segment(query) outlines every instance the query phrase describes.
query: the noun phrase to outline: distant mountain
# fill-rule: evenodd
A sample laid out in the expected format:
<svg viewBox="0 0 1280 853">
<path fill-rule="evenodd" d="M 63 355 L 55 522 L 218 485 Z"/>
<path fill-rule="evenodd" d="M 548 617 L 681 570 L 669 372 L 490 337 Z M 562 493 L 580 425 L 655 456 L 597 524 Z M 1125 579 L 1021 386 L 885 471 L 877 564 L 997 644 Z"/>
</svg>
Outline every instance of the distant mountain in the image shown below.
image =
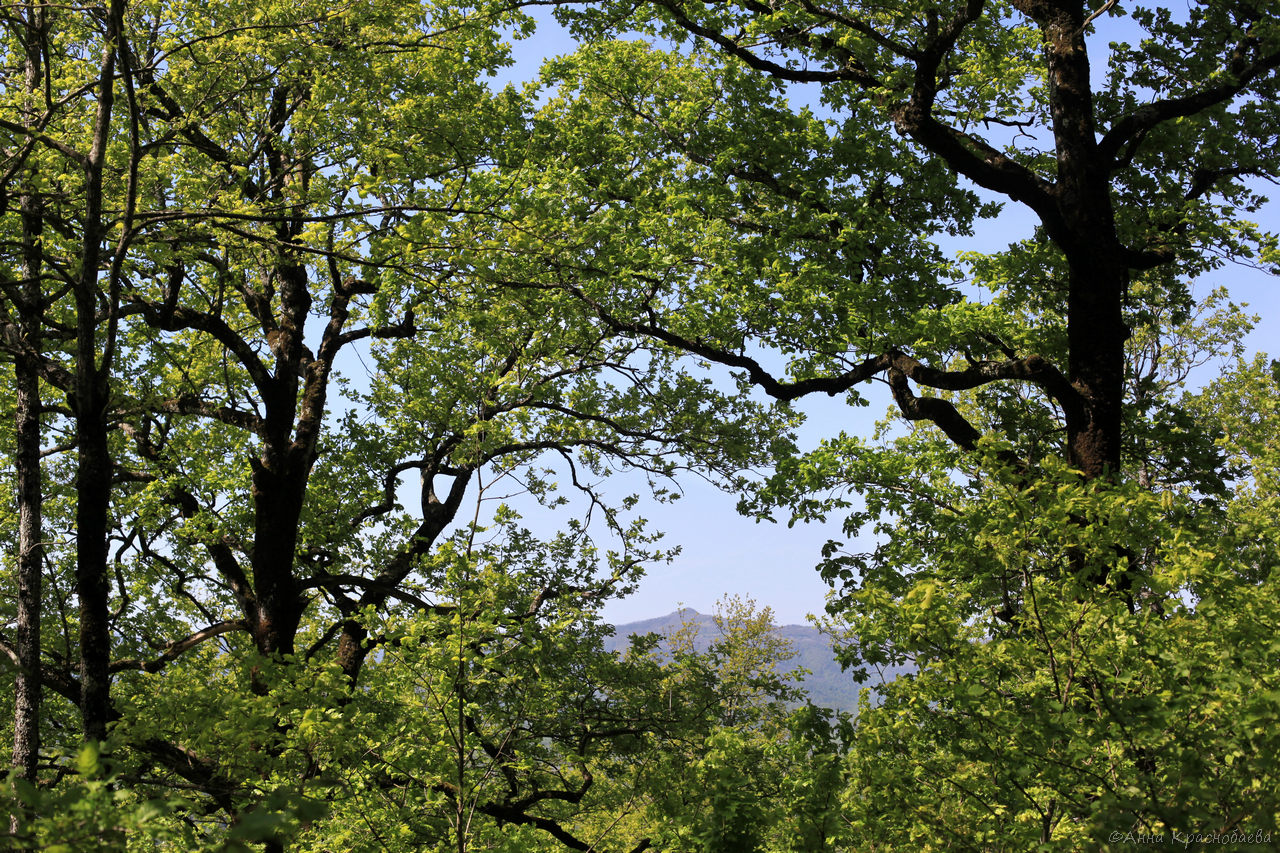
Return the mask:
<svg viewBox="0 0 1280 853">
<path fill-rule="evenodd" d="M 779 636 L 791 642 L 796 655 L 781 668 L 786 672 L 801 667 L 809 671 L 801 683 L 814 705 L 855 712 L 860 689 L 865 686 L 875 687 L 881 680 L 874 673 L 866 684 L 858 684 L 849 673 L 844 672 L 837 661 L 829 638 L 811 626 L 799 625 L 774 626 Z M 667 636 L 685 623 L 693 622 L 698 628 L 694 646 L 700 651 L 706 650 L 719 634 L 713 617 L 690 609 L 684 609 L 659 617 L 615 626 L 615 635 L 606 641 L 606 649 L 613 651 L 628 648 L 630 636 L 652 633 Z M 895 678 L 901 671 L 885 672 L 885 679 Z"/>
</svg>

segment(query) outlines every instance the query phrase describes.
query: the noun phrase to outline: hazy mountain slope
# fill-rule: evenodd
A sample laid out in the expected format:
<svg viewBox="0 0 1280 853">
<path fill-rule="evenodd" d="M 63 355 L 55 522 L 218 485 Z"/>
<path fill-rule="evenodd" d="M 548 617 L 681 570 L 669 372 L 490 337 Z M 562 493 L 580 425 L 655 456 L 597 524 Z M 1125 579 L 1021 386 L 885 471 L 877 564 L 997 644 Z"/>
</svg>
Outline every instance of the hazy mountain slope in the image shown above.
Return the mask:
<svg viewBox="0 0 1280 853">
<path fill-rule="evenodd" d="M 881 680 L 874 672 L 865 684 L 859 686 L 850 674 L 843 672 L 835 658 L 829 639 L 815 628 L 803 625 L 785 625 L 774 628 L 778 635 L 792 642 L 796 655 L 783 669 L 788 671 L 800 666 L 809 671 L 802 683 L 814 704 L 849 711 L 856 710 L 858 693 L 862 686 L 874 687 Z M 662 616 L 615 626 L 616 634 L 605 644 L 610 651 L 627 648 L 630 636 L 651 633 L 666 635 L 677 629 L 685 622 L 692 622 L 699 627 L 694 647 L 704 651 L 719 634 L 713 616 L 685 609 Z M 885 673 L 885 678 L 894 678 L 899 673 L 892 671 Z"/>
</svg>

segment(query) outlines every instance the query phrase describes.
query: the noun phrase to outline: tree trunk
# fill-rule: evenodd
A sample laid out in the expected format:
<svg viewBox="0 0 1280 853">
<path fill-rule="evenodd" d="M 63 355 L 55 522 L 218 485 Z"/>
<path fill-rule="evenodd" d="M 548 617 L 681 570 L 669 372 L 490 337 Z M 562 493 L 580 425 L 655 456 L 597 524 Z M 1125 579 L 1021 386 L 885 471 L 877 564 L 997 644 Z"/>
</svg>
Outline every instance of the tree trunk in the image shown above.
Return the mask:
<svg viewBox="0 0 1280 853">
<path fill-rule="evenodd" d="M 253 494 L 255 506 L 255 531 L 252 561 L 255 593 L 258 611 L 253 633 L 258 652 L 269 657 L 294 654 L 295 640 L 304 605 L 293 573 L 302 504 L 309 472 L 295 470 L 288 452 L 276 452 L 268 447 L 260 458 L 253 460 Z"/>
<path fill-rule="evenodd" d="M 15 358 L 15 464 L 19 533 L 17 566 L 18 576 L 18 604 L 16 640 L 19 665 L 15 686 L 15 707 L 13 765 L 18 777 L 33 783 L 37 782 L 42 694 L 41 666 L 42 532 L 42 510 L 40 400 L 38 362 L 27 354 Z M 20 308 L 23 337 L 39 352 L 41 331 L 40 314 L 43 221 L 41 200 L 26 187 L 21 197 L 24 303 Z M 39 91 L 45 23 L 43 7 L 28 4 L 23 32 L 25 41 L 25 90 L 29 97 Z M 11 818 L 11 832 L 17 832 L 17 817 Z M 35 117 L 28 111 L 28 122 Z"/>
<path fill-rule="evenodd" d="M 1124 359 L 1124 345 L 1129 333 L 1123 321 L 1123 300 L 1130 274 L 1123 261 L 1110 194 L 1110 167 L 1098 148 L 1084 20 L 1086 11 L 1079 0 L 1060 0 L 1056 3 L 1031 4 L 1030 13 L 1039 20 L 1045 39 L 1049 95 L 1057 163 L 1056 200 L 1057 216 L 1045 224 L 1050 236 L 1065 254 L 1069 266 L 1068 299 L 1068 377 L 1084 398 L 1084 413 L 1067 422 L 1068 462 L 1089 478 L 1118 473 L 1120 465 Z"/>
<path fill-rule="evenodd" d="M 1125 345 L 1129 332 L 1123 321 L 1122 300 L 1128 281 L 1128 270 L 1118 263 L 1104 259 L 1077 260 L 1068 256 L 1071 263 L 1068 316 L 1069 378 L 1085 400 L 1083 415 L 1067 420 L 1067 448 L 1069 464 L 1090 479 L 1118 473 L 1121 465 L 1123 384 Z"/>
<path fill-rule="evenodd" d="M 109 11 L 100 77 L 92 146 L 86 166 L 86 196 L 81 271 L 74 293 L 76 314 L 75 385 L 70 401 L 75 414 L 78 463 L 76 482 L 77 563 L 76 578 L 80 622 L 81 704 L 84 737 L 88 740 L 105 740 L 109 713 L 109 617 L 108 544 L 112 465 L 108 447 L 109 351 L 98 364 L 98 304 L 101 245 L 104 238 L 102 186 L 112 117 L 117 58 L 123 23 L 123 0 L 113 0 Z"/>
<path fill-rule="evenodd" d="M 107 446 L 106 423 L 102 395 L 95 393 L 77 393 L 77 437 L 79 452 L 76 489 L 77 497 L 77 559 L 76 584 L 79 603 L 81 671 L 81 703 L 84 737 L 90 740 L 105 740 L 109 711 L 109 661 L 110 653 L 109 618 L 108 547 L 111 462 Z"/>
<path fill-rule="evenodd" d="M 19 529 L 17 570 L 18 574 L 18 604 L 16 640 L 19 667 L 16 678 L 13 765 L 19 777 L 34 783 L 37 779 L 42 693 L 41 666 L 41 610 L 43 565 L 40 402 L 38 370 L 32 359 L 26 356 L 15 359 L 16 441 L 15 463 Z M 23 322 L 24 332 L 30 342 L 39 336 L 38 321 Z"/>
<path fill-rule="evenodd" d="M 295 577 L 295 561 L 303 507 L 324 411 L 328 366 L 310 359 L 302 342 L 311 301 L 307 271 L 283 251 L 275 267 L 280 286 L 281 309 L 279 326 L 267 332 L 275 358 L 274 377 L 263 391 L 265 415 L 262 453 L 252 461 L 255 522 L 252 563 L 258 616 L 253 632 L 259 652 L 269 657 L 294 654 L 297 630 L 306 604 Z M 282 244 L 293 240 L 302 223 L 282 224 L 277 234 Z M 273 175 L 283 168 L 273 160 Z"/>
</svg>

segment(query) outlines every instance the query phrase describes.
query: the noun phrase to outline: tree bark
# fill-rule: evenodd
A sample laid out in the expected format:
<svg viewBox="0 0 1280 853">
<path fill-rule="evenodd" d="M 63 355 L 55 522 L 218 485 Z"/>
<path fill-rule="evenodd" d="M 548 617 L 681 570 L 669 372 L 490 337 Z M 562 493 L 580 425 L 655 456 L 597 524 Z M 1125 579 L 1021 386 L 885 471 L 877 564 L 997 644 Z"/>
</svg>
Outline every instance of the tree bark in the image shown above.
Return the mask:
<svg viewBox="0 0 1280 853">
<path fill-rule="evenodd" d="M 98 103 L 91 149 L 86 166 L 86 196 L 80 276 L 74 292 L 76 317 L 75 384 L 70 400 L 75 415 L 78 456 L 76 483 L 77 507 L 76 583 L 80 617 L 81 703 L 84 737 L 88 740 L 105 740 L 110 711 L 110 663 L 108 549 L 112 464 L 108 446 L 109 350 L 99 365 L 97 314 L 102 241 L 106 236 L 103 220 L 103 178 L 114 103 L 116 70 L 123 25 L 124 0 L 113 0 L 110 6 L 98 88 Z"/>
<path fill-rule="evenodd" d="M 255 505 L 255 532 L 252 562 L 257 615 L 252 631 L 258 651 L 268 657 L 294 654 L 295 638 L 302 614 L 303 602 L 293 571 L 307 471 L 298 471 L 288 452 L 274 452 L 274 448 L 267 448 L 259 459 L 253 459 L 253 493 Z"/>
<path fill-rule="evenodd" d="M 1129 334 L 1123 319 L 1123 299 L 1128 287 L 1130 271 L 1124 262 L 1112 205 L 1109 162 L 1098 147 L 1084 22 L 1086 11 L 1078 0 L 1061 0 L 1057 3 L 1029 3 L 1028 13 L 1040 23 L 1045 39 L 1050 104 L 1057 162 L 1056 198 L 1057 216 L 1045 223 L 1049 235 L 1064 253 L 1069 267 L 1068 298 L 1068 377 L 1085 400 L 1083 417 L 1067 418 L 1068 462 L 1091 479 L 1120 469 L 1124 362 L 1124 346 Z"/>
<path fill-rule="evenodd" d="M 16 640 L 19 663 L 15 686 L 14 744 L 12 762 L 18 777 L 33 783 L 37 782 L 42 694 L 41 661 L 42 545 L 42 504 L 39 363 L 32 355 L 22 354 L 15 357 L 15 464 L 19 533 L 17 566 L 18 574 L 18 604 Z M 42 249 L 40 241 L 43 229 L 42 202 L 36 193 L 25 186 L 20 201 L 22 228 L 23 304 L 19 306 L 22 335 L 32 349 L 39 351 L 41 298 Z M 44 39 L 46 34 L 44 8 L 28 2 L 23 30 L 25 54 L 24 85 L 29 100 L 39 92 Z M 29 123 L 34 120 L 36 111 L 30 107 L 26 118 Z M 18 831 L 16 816 L 11 819 L 11 833 Z"/>
<path fill-rule="evenodd" d="M 328 370 L 310 358 L 302 341 L 311 304 L 307 271 L 284 248 L 296 235 L 301 223 L 281 224 L 277 236 L 282 246 L 275 270 L 281 304 L 278 324 L 273 317 L 264 326 L 275 360 L 274 375 L 262 390 L 265 410 L 262 453 L 252 462 L 255 523 L 252 564 L 258 612 L 254 635 L 259 652 L 270 657 L 294 654 L 296 635 L 305 605 L 294 571 L 301 516 L 325 406 Z M 284 168 L 269 145 L 272 174 L 279 176 Z"/>
</svg>

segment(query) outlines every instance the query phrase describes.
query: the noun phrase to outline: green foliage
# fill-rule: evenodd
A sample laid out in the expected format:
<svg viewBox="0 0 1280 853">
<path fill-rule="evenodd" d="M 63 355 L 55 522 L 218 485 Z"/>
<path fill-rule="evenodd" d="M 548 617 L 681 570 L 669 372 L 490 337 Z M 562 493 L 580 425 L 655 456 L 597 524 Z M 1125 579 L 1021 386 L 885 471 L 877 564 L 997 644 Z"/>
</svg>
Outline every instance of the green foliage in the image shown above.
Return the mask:
<svg viewBox="0 0 1280 853">
<path fill-rule="evenodd" d="M 590 160 L 555 159 L 543 174 L 576 194 L 545 244 L 601 263 L 602 285 L 574 292 L 610 323 L 736 370 L 739 381 L 785 402 L 824 390 L 861 402 L 861 382 L 884 376 L 909 427 L 889 421 L 875 437 L 839 435 L 806 452 L 776 445 L 774 470 L 741 504 L 760 518 L 843 521 L 845 536 L 874 540 L 862 554 L 832 541 L 819 568 L 836 588 L 829 621 L 855 677 L 883 664 L 915 668 L 863 705 L 849 750 L 851 783 L 842 805 L 854 849 L 1082 849 L 1126 833 L 1274 825 L 1273 767 L 1256 723 L 1275 714 L 1266 604 L 1274 559 L 1274 481 L 1261 455 L 1274 393 L 1261 358 L 1199 395 L 1186 390 L 1203 364 L 1235 359 L 1249 319 L 1217 293 L 1196 305 L 1188 283 L 1230 259 L 1273 268 L 1275 239 L 1248 218 L 1264 201 L 1248 175 L 1275 180 L 1277 30 L 1274 11 L 1252 4 L 1198 3 L 1183 22 L 1167 9 L 1105 7 L 1103 13 L 1132 16 L 1140 46 L 1092 38 L 1113 23 L 1079 4 L 713 5 L 677 2 L 570 7 L 561 14 L 590 47 L 549 68 L 556 89 L 537 132 L 561 134 L 549 149 L 589 149 Z M 939 238 L 967 234 L 995 210 L 965 193 L 959 175 L 1036 216 L 1035 232 L 1001 252 L 944 258 Z M 762 759 L 739 737 L 716 740 L 696 782 L 724 813 L 749 811 L 721 753 L 735 749 L 746 768 Z M 677 52 L 610 40 L 626 24 L 677 43 Z M 810 84 L 833 119 L 786 103 L 787 86 Z M 1104 463 L 1081 437 L 1105 421 L 1116 448 Z M 714 820 L 688 835 L 718 844 Z M 750 831 L 730 843 L 753 850 L 762 838 Z"/>
<path fill-rule="evenodd" d="M 695 650 L 696 623 L 690 621 L 670 632 L 663 646 L 662 688 L 668 708 L 687 722 L 678 738 L 647 756 L 630 783 L 640 795 L 639 812 L 656 850 L 738 851 L 822 851 L 839 849 L 839 798 L 844 782 L 843 755 L 853 728 L 848 717 L 806 703 L 797 706 L 799 672 L 779 673 L 779 668 L 793 653 L 773 630 L 771 610 L 730 596 L 720 603 L 714 621 L 716 634 L 704 652 Z M 631 655 L 654 653 L 652 636 L 638 642 Z"/>
<path fill-rule="evenodd" d="M 127 839 L 143 836 L 174 849 L 203 849 L 186 827 L 166 820 L 180 804 L 179 798 L 162 796 L 149 798 L 127 784 L 127 775 L 115 760 L 103 755 L 98 744 L 89 742 L 73 755 L 58 755 L 52 760 L 69 777 L 56 787 L 38 787 L 12 773 L 5 781 L 0 799 L 8 813 L 19 817 L 17 832 L 6 836 L 0 844 L 0 849 L 25 850 L 36 849 L 58 853 L 76 853 L 103 850 L 124 850 Z"/>
<path fill-rule="evenodd" d="M 1244 827 L 1269 833 L 1279 815 L 1269 721 L 1280 711 L 1272 665 L 1277 648 L 1272 633 L 1276 556 L 1274 452 L 1269 432 L 1280 390 L 1263 356 L 1237 362 L 1203 392 L 1182 390 L 1191 366 L 1229 353 L 1248 322 L 1232 306 L 1174 326 L 1148 327 L 1135 336 L 1133 433 L 1148 452 L 1134 460 L 1144 475 L 1121 484 L 1085 483 L 1047 457 L 1032 478 L 995 460 L 966 467 L 966 481 L 884 475 L 911 457 L 910 472 L 928 472 L 929 437 L 909 434 L 861 455 L 858 468 L 837 468 L 843 457 L 819 453 L 828 483 L 857 482 L 866 495 L 865 508 L 850 516 L 851 524 L 874 518 L 884 539 L 873 555 L 845 555 L 833 544 L 827 570 L 844 585 L 828 623 L 855 669 L 886 662 L 914 664 L 915 671 L 864 697 L 849 753 L 850 784 L 842 802 L 855 848 L 1120 849 L 1129 834 L 1162 835 Z M 1110 561 L 1116 566 L 1100 586 L 1086 568 Z M 838 498 L 801 509 L 824 514 L 849 503 Z"/>
<path fill-rule="evenodd" d="M 510 8 L 382 2 L 333 7 L 232 2 L 112 4 L 109 9 L 48 8 L 48 29 L 29 7 L 4 20 L 2 254 L 0 257 L 5 359 L 35 352 L 45 406 L 42 413 L 48 576 L 43 637 L 45 747 L 36 793 L 67 812 L 111 823 L 104 802 L 117 795 L 166 810 L 133 819 L 123 799 L 120 822 L 130 844 L 216 849 L 220 844 L 379 847 L 381 826 L 402 826 L 414 844 L 525 849 L 589 829 L 603 840 L 618 786 L 592 784 L 599 767 L 625 763 L 658 724 L 636 660 L 624 666 L 599 649 L 598 606 L 627 592 L 650 561 L 667 556 L 634 515 L 635 496 L 604 499 L 599 480 L 621 469 L 636 469 L 663 495 L 662 482 L 686 467 L 727 483 L 785 441 L 792 418 L 716 387 L 702 371 L 679 364 L 673 352 L 620 338 L 575 300 L 528 284 L 542 262 L 476 239 L 494 214 L 510 203 L 511 186 L 496 170 L 515 151 L 531 97 L 485 79 L 507 61 L 510 32 L 528 31 L 529 20 Z M 55 401 L 74 399 L 76 371 L 95 377 L 105 414 L 111 473 L 102 561 L 95 566 L 75 549 L 85 480 L 76 477 L 85 412 Z M 106 653 L 111 781 L 76 786 L 55 758 L 78 746 L 82 661 Z M 557 508 L 562 531 L 543 542 L 516 528 L 507 508 L 490 511 L 494 482 Z M 103 580 L 109 648 L 80 643 L 85 587 L 77 576 Z M 34 818 L 32 833 L 77 844 L 93 830 Z M 467 272 L 500 250 L 502 280 Z M 35 254 L 38 281 L 24 281 L 23 263 Z M 483 541 L 483 515 L 494 514 L 495 539 Z M 36 329 L 17 328 L 14 317 L 37 318 Z M 39 207 L 43 232 L 33 233 L 32 205 Z M 71 347 L 77 317 L 88 331 Z"/>
<path fill-rule="evenodd" d="M 1095 496 L 1088 501 L 1139 522 L 1128 528 L 1127 543 L 1152 546 L 1154 568 L 1140 600 L 1045 569 L 1046 560 L 1074 546 L 1046 536 L 1029 539 L 1011 524 L 1003 537 L 983 537 L 989 558 L 998 565 L 1024 564 L 1023 610 L 1008 622 L 989 616 L 957 621 L 954 611 L 983 598 L 973 584 L 951 584 L 946 595 L 930 598 L 926 581 L 915 582 L 901 603 L 862 613 L 854 633 L 863 638 L 865 623 L 889 624 L 879 635 L 917 657 L 919 672 L 887 685 L 880 705 L 863 705 L 851 757 L 854 780 L 846 803 L 868 844 L 928 846 L 950 837 L 989 850 L 1096 846 L 1112 832 L 1165 833 L 1232 826 L 1237 820 L 1264 831 L 1274 826 L 1276 766 L 1266 757 L 1271 728 L 1261 722 L 1280 712 L 1269 660 L 1276 648 L 1267 628 L 1271 578 L 1256 583 L 1257 567 L 1241 565 L 1261 530 L 1245 527 L 1206 538 L 1170 522 L 1175 503 L 1140 494 Z M 1044 541 L 1043 550 L 1027 551 L 1028 541 Z M 1060 502 L 1080 505 L 1066 492 Z"/>
<path fill-rule="evenodd" d="M 1280 403 L 1277 365 L 1240 347 L 1251 320 L 1217 292 L 1197 302 L 1188 283 L 1231 260 L 1276 269 L 1277 239 L 1251 220 L 1276 169 L 1280 25 L 1264 5 L 1210 0 L 1188 10 L 1054 2 L 815 4 L 590 3 L 557 11 L 583 42 L 523 88 L 488 83 L 533 21 L 506 3 L 115 1 L 101 8 L 17 4 L 0 23 L 0 358 L 39 377 L 44 575 L 42 748 L 35 780 L 9 777 L 0 800 L 16 820 L 15 849 L 811 852 L 859 849 L 1098 849 L 1132 834 L 1279 829 L 1276 656 Z M 886 664 L 910 671 L 865 697 L 856 720 L 803 704 L 767 608 L 727 601 L 706 652 L 684 631 L 609 654 L 599 607 L 638 584 L 646 564 L 673 556 L 634 514 L 639 497 L 607 498 L 602 480 L 637 470 L 656 497 L 687 469 L 733 489 L 757 518 L 839 522 L 868 552 L 829 542 L 818 568 L 834 587 L 827 624 L 854 679 Z M 870 380 L 885 379 L 902 420 L 798 448 L 799 398 L 821 391 L 866 406 Z M 1039 223 L 999 253 L 950 252 L 1007 203 L 1026 204 Z M 108 654 L 110 738 L 98 743 L 87 720 L 90 669 Z M 510 486 L 553 510 L 558 532 L 537 536 L 494 494 Z M 93 558 L 78 513 L 105 483 L 107 521 Z M 17 431 L 6 399 L 0 482 L 15 484 Z M 94 479 L 81 469 L 101 426 L 109 465 Z M 1096 35 L 1124 15 L 1134 25 L 1105 51 Z M 91 603 L 105 612 L 107 641 L 90 640 Z M 1230 369 L 1199 391 L 1200 371 L 1219 360 Z M 4 506 L 0 531 L 14 541 L 18 513 Z"/>
</svg>

